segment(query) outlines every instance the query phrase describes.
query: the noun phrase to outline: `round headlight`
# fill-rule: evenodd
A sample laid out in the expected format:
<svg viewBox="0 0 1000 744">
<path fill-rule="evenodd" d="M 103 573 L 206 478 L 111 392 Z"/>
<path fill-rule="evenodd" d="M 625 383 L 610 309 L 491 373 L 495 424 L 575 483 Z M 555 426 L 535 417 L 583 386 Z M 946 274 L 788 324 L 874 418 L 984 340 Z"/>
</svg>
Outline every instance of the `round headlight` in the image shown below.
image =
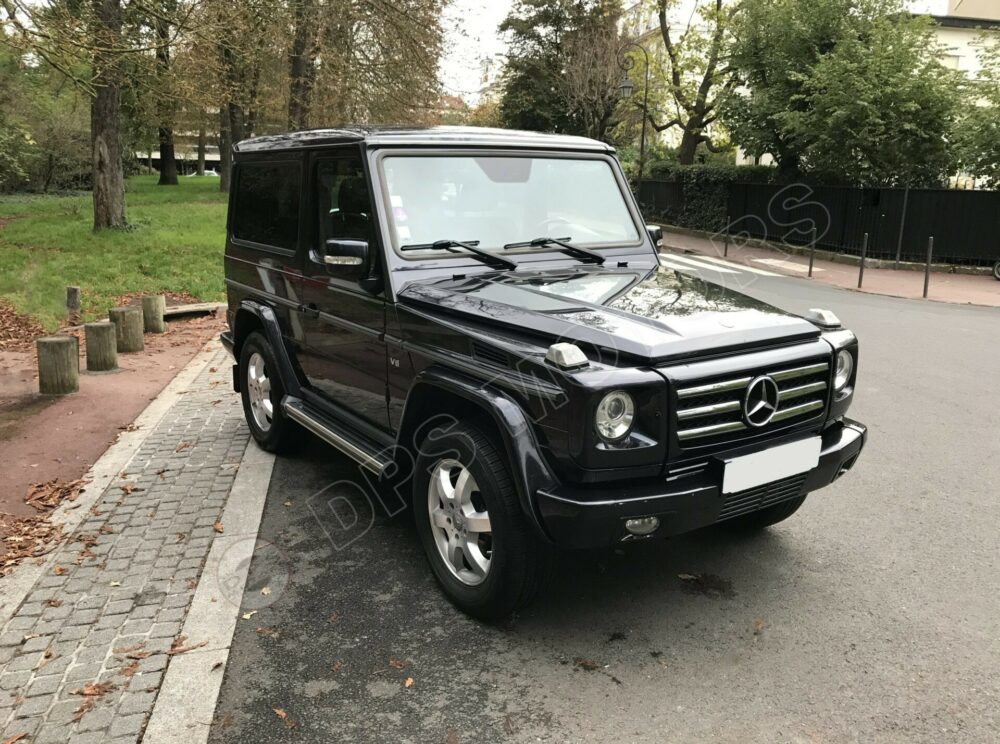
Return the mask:
<svg viewBox="0 0 1000 744">
<path fill-rule="evenodd" d="M 606 395 L 601 401 L 598 406 L 595 418 L 595 425 L 600 436 L 607 441 L 617 441 L 626 436 L 632 428 L 635 407 L 632 397 L 624 391 L 615 391 Z"/>
<path fill-rule="evenodd" d="M 847 386 L 850 381 L 853 372 L 854 366 L 853 356 L 846 350 L 842 350 L 837 354 L 836 365 L 836 370 L 834 384 L 836 391 L 840 392 Z"/>
</svg>

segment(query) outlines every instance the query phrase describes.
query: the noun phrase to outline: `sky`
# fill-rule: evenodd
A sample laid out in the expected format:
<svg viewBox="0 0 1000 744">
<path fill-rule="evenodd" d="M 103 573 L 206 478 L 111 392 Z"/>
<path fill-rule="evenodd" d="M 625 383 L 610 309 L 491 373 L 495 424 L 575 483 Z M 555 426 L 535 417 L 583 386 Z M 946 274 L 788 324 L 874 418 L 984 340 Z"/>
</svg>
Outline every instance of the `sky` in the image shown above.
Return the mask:
<svg viewBox="0 0 1000 744">
<path fill-rule="evenodd" d="M 497 27 L 510 11 L 512 0 L 452 0 L 445 16 L 446 40 L 446 51 L 440 67 L 440 75 L 446 93 L 459 96 L 474 105 L 478 100 L 478 92 L 481 86 L 481 70 L 484 59 L 505 53 L 505 46 L 497 31 Z M 940 14 L 946 13 L 947 0 L 913 0 L 909 4 L 913 11 Z"/>
</svg>

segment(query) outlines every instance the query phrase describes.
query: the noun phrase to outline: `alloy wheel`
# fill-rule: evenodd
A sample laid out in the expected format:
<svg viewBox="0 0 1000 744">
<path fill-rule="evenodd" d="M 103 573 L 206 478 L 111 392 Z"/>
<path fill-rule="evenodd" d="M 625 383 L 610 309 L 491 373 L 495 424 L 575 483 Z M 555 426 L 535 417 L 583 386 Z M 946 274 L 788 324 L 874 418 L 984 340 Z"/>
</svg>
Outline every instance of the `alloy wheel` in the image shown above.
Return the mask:
<svg viewBox="0 0 1000 744">
<path fill-rule="evenodd" d="M 259 352 L 254 352 L 249 358 L 247 368 L 247 390 L 250 407 L 254 422 L 261 431 L 266 433 L 270 429 L 274 412 L 271 397 L 271 383 L 264 358 Z"/>
<path fill-rule="evenodd" d="M 444 459 L 437 463 L 431 475 L 428 488 L 428 507 L 432 537 L 442 560 L 452 575 L 467 586 L 477 586 L 485 580 L 489 572 L 493 553 L 493 538 L 489 514 L 475 479 L 467 467 L 453 459 Z"/>
</svg>

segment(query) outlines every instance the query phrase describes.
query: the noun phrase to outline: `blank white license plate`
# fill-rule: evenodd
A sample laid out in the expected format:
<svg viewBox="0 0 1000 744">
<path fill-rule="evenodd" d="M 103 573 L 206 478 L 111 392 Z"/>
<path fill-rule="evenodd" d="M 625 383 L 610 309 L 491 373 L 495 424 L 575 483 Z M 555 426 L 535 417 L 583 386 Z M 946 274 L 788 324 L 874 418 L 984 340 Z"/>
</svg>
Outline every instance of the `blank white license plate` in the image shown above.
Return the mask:
<svg viewBox="0 0 1000 744">
<path fill-rule="evenodd" d="M 821 449 L 821 437 L 811 438 L 778 446 L 759 452 L 726 461 L 724 465 L 723 490 L 725 494 L 747 490 L 811 470 L 817 466 Z"/>
</svg>

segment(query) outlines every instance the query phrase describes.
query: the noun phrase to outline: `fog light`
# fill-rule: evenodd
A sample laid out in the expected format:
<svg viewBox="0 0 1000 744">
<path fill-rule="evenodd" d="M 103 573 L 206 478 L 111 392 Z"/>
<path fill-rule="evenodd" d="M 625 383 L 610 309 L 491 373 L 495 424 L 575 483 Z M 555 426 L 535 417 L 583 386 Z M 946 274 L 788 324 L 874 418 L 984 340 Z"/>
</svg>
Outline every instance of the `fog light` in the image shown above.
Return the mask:
<svg viewBox="0 0 1000 744">
<path fill-rule="evenodd" d="M 642 536 L 647 536 L 653 533 L 660 525 L 660 521 L 657 516 L 648 517 L 626 520 L 625 525 L 627 531 L 633 535 Z"/>
</svg>

